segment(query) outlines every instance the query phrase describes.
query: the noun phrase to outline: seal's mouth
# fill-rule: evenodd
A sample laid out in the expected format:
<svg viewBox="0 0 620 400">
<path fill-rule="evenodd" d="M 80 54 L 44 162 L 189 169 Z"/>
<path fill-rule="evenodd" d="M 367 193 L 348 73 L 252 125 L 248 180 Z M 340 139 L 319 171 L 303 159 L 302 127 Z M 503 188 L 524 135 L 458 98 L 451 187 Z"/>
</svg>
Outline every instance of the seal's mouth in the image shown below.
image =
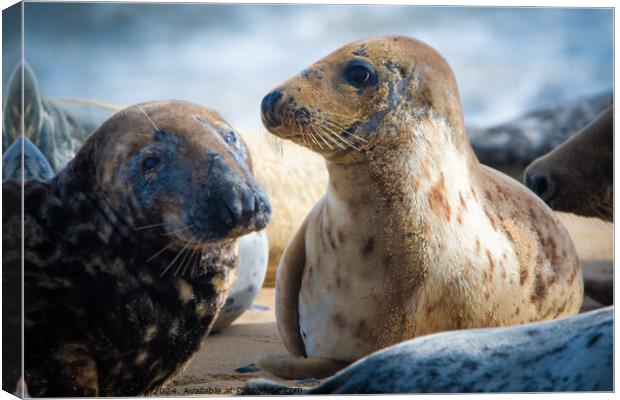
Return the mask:
<svg viewBox="0 0 620 400">
<path fill-rule="evenodd" d="M 249 233 L 264 229 L 270 220 L 271 214 L 271 207 L 267 196 L 262 190 L 254 185 L 226 185 L 226 181 L 212 188 L 209 196 L 197 204 L 189 205 L 183 210 L 174 209 L 164 214 L 164 235 L 179 242 L 187 243 L 191 246 L 199 246 L 227 239 L 234 239 Z"/>
</svg>

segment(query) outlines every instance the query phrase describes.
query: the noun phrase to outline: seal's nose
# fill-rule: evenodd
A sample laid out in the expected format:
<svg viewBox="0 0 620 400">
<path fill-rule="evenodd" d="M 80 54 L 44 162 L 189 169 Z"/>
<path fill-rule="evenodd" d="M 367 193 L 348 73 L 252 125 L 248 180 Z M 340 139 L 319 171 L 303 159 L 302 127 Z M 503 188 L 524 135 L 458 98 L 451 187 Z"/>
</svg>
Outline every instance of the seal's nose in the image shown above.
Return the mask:
<svg viewBox="0 0 620 400">
<path fill-rule="evenodd" d="M 276 127 L 282 123 L 276 115 L 276 108 L 277 104 L 282 97 L 282 92 L 275 90 L 266 95 L 262 100 L 261 105 L 261 111 L 263 116 L 263 120 L 271 127 Z"/>
<path fill-rule="evenodd" d="M 231 227 L 252 227 L 259 230 L 264 228 L 269 221 L 271 214 L 271 208 L 268 198 L 263 194 L 262 190 L 250 186 L 239 188 L 222 193 L 220 200 L 224 207 L 220 212 L 222 214 L 227 225 Z"/>
<path fill-rule="evenodd" d="M 525 182 L 526 186 L 540 197 L 544 201 L 548 203 L 552 198 L 554 194 L 555 190 L 555 186 L 553 180 L 549 174 L 543 171 L 533 170 L 528 169 L 525 173 Z"/>
</svg>

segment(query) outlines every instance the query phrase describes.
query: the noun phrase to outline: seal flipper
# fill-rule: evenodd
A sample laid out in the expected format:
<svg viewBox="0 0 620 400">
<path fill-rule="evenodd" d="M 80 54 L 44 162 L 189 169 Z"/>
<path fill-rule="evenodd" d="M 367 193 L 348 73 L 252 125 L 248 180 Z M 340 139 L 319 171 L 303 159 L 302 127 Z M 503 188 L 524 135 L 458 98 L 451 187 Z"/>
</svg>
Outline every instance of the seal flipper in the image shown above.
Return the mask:
<svg viewBox="0 0 620 400">
<path fill-rule="evenodd" d="M 305 236 L 308 218 L 306 218 L 297 232 L 284 251 L 277 270 L 276 283 L 276 317 L 279 334 L 287 350 L 296 356 L 305 356 L 305 346 L 300 332 L 298 311 L 299 295 L 306 260 L 305 249 Z M 313 215 L 311 211 L 309 215 Z"/>
<path fill-rule="evenodd" d="M 346 367 L 350 363 L 330 359 L 313 357 L 309 358 L 293 357 L 285 355 L 283 356 L 263 356 L 257 360 L 257 364 L 261 369 L 281 378 L 288 379 L 300 379 L 311 378 L 320 379 L 328 377 Z"/>
<path fill-rule="evenodd" d="M 9 79 L 8 87 L 5 98 L 6 100 L 3 111 L 3 154 L 11 144 L 20 136 L 24 136 L 34 142 L 38 139 L 33 137 L 40 129 L 43 114 L 42 97 L 34 73 L 27 63 L 21 61 L 13 71 Z M 24 110 L 22 110 L 22 77 L 23 79 L 23 98 Z M 24 128 L 22 133 L 22 114 L 24 117 Z"/>
</svg>

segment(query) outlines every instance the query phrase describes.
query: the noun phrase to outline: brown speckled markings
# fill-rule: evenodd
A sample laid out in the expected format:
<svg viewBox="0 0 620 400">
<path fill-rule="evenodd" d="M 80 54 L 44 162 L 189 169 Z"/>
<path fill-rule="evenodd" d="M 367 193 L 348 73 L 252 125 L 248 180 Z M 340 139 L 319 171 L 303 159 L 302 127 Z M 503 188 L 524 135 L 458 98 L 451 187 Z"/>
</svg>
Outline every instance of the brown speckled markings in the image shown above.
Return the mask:
<svg viewBox="0 0 620 400">
<path fill-rule="evenodd" d="M 48 181 L 3 182 L 3 249 L 19 248 L 22 192 L 24 204 L 24 379 L 30 397 L 133 396 L 147 394 L 165 384 L 184 368 L 202 343 L 223 304 L 238 261 L 237 237 L 264 228 L 269 218 L 269 204 L 262 190 L 253 179 L 243 143 L 230 140 L 234 133 L 216 112 L 194 104 L 173 101 L 145 103 L 127 108 L 113 116 L 88 138 L 73 160 L 54 178 Z M 3 285 L 17 288 L 20 283 L 21 258 L 18 252 L 5 252 L 3 256 Z M 20 332 L 19 319 L 8 318 L 7 332 Z M 4 303 L 4 315 L 17 311 Z M 11 338 L 11 344 L 19 345 L 19 339 Z M 229 215 L 229 220 L 220 220 L 219 215 Z M 236 203 L 238 212 L 231 210 Z"/>
<path fill-rule="evenodd" d="M 386 36 L 367 39 L 342 47 L 275 89 L 280 95 L 278 102 L 263 110 L 263 122 L 272 133 L 308 147 L 325 158 L 330 181 L 325 196 L 316 204 L 284 253 L 278 271 L 276 309 L 279 330 L 285 345 L 294 356 L 307 356 L 312 368 L 303 369 L 297 359 L 287 369 L 263 359 L 262 366 L 269 371 L 291 377 L 317 376 L 332 373 L 335 367 L 323 361 L 324 370 L 317 370 L 315 360 L 333 360 L 349 363 L 381 348 L 411 338 L 445 330 L 518 324 L 577 313 L 582 299 L 582 286 L 576 254 L 569 236 L 550 210 L 521 184 L 478 163 L 466 136 L 456 82 L 446 61 L 431 47 L 407 37 Z M 336 246 L 330 245 L 334 230 L 347 239 Z M 332 284 L 338 276 L 347 282 L 346 290 Z M 322 69 L 320 81 L 309 71 Z"/>
</svg>

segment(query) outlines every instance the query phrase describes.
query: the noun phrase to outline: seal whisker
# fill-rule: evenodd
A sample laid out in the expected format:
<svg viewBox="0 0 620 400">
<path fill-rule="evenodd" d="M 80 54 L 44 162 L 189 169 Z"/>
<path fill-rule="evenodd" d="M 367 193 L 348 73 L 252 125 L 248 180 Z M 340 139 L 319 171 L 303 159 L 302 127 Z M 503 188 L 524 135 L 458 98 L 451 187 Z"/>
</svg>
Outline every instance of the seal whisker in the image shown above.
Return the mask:
<svg viewBox="0 0 620 400">
<path fill-rule="evenodd" d="M 141 226 L 134 228 L 134 231 L 139 231 L 141 230 L 153 228 L 165 225 L 165 222 L 162 222 L 162 223 L 147 225 Z"/>
<path fill-rule="evenodd" d="M 164 274 L 165 274 L 181 255 L 188 247 L 189 243 L 189 241 L 177 254 L 173 259 L 163 271 L 160 275 L 161 278 Z"/>
<path fill-rule="evenodd" d="M 191 241 L 190 241 L 186 243 L 186 244 L 177 257 L 179 257 L 183 252 L 186 256 L 191 250 Z M 178 264 L 173 275 L 173 276 L 177 276 L 181 270 L 183 263 L 183 259 L 181 259 L 181 260 Z"/>
<path fill-rule="evenodd" d="M 138 105 L 137 108 L 141 113 L 143 113 L 146 118 L 154 128 L 156 132 L 160 130 L 151 118 L 146 112 L 146 111 L 142 109 L 142 107 Z"/>
<path fill-rule="evenodd" d="M 177 233 L 182 232 L 186 230 L 190 229 L 193 227 L 193 223 L 182 228 L 171 232 L 163 233 L 162 236 L 170 236 Z"/>
<path fill-rule="evenodd" d="M 259 129 L 263 134 L 266 139 L 266 141 L 270 148 L 281 158 L 283 157 L 283 139 L 271 134 L 261 125 Z"/>
<path fill-rule="evenodd" d="M 322 125 L 323 128 L 328 132 L 348 146 L 358 151 L 362 150 L 356 146 L 345 138 L 341 136 L 338 132 L 334 131 L 333 129 L 326 125 Z"/>
<path fill-rule="evenodd" d="M 339 113 L 333 111 L 329 111 L 328 115 L 333 115 L 341 117 L 348 120 L 348 121 L 352 122 L 360 118 L 356 115 L 357 116 L 352 116 Z"/>
<path fill-rule="evenodd" d="M 313 140 L 314 143 L 322 149 L 323 147 L 319 141 L 317 140 L 316 135 L 315 133 L 308 130 L 304 130 L 304 134 L 306 134 L 310 136 L 311 140 Z"/>
<path fill-rule="evenodd" d="M 157 252 L 148 259 L 145 261 L 148 263 L 166 250 L 170 248 L 171 246 L 175 244 L 174 240 L 173 242 L 171 242 L 163 248 Z"/>
<path fill-rule="evenodd" d="M 365 143 L 369 142 L 366 139 L 354 133 L 334 122 L 326 119 L 322 121 L 341 131 L 351 136 L 356 139 Z"/>
<path fill-rule="evenodd" d="M 319 141 L 318 141 L 316 136 L 317 136 L 315 132 L 309 130 L 305 130 L 304 128 L 304 134 L 310 136 L 311 140 L 322 149 L 323 149 L 323 147 Z"/>
<path fill-rule="evenodd" d="M 191 251 L 186 252 L 181 261 L 179 267 L 179 269 L 182 265 L 183 267 L 182 271 L 180 275 L 182 276 L 184 275 L 187 268 L 187 265 L 183 265 L 188 261 L 188 256 L 192 253 L 192 249 L 189 250 Z M 195 239 L 191 239 L 189 243 L 189 246 L 196 242 Z"/>
<path fill-rule="evenodd" d="M 333 147 L 327 142 L 325 138 L 321 133 L 316 131 L 314 126 L 309 126 L 309 130 L 313 131 L 329 149 L 333 149 Z M 321 149 L 323 148 L 321 145 Z"/>
<path fill-rule="evenodd" d="M 348 149 L 343 145 L 336 139 L 332 133 L 324 129 L 324 126 L 320 125 L 316 125 L 315 128 L 320 131 L 324 132 L 326 137 L 333 143 L 339 147 L 344 150 Z"/>
<path fill-rule="evenodd" d="M 321 125 L 320 127 L 327 133 L 332 137 L 341 142 L 347 147 L 352 148 L 358 151 L 361 150 L 358 148 L 339 134 L 339 133 L 330 128 L 329 126 L 325 125 Z"/>
<path fill-rule="evenodd" d="M 190 258 L 188 262 L 188 266 L 190 266 L 189 276 L 192 277 L 195 275 L 196 261 L 196 255 L 202 252 L 201 248 L 196 248 L 192 250 L 192 252 Z"/>
<path fill-rule="evenodd" d="M 197 266 L 200 265 L 200 264 L 202 260 L 202 256 L 203 252 L 202 248 L 198 248 L 196 252 L 196 253 L 198 256 L 198 258 L 193 261 L 191 276 L 195 276 L 195 271 Z M 203 240 L 204 238 L 204 235 L 202 235 L 203 236 L 200 236 L 199 240 L 200 244 Z"/>
<path fill-rule="evenodd" d="M 301 137 L 303 145 L 306 146 L 308 145 L 308 142 L 300 123 L 298 122 L 300 121 L 295 121 L 299 131 L 301 132 Z"/>
<path fill-rule="evenodd" d="M 330 143 L 335 142 L 327 133 L 320 129 L 318 125 L 310 125 L 309 128 L 310 129 L 315 132 L 319 134 L 331 151 L 332 150 L 334 149 L 334 146 Z M 336 142 L 338 145 L 340 144 Z"/>
</svg>

